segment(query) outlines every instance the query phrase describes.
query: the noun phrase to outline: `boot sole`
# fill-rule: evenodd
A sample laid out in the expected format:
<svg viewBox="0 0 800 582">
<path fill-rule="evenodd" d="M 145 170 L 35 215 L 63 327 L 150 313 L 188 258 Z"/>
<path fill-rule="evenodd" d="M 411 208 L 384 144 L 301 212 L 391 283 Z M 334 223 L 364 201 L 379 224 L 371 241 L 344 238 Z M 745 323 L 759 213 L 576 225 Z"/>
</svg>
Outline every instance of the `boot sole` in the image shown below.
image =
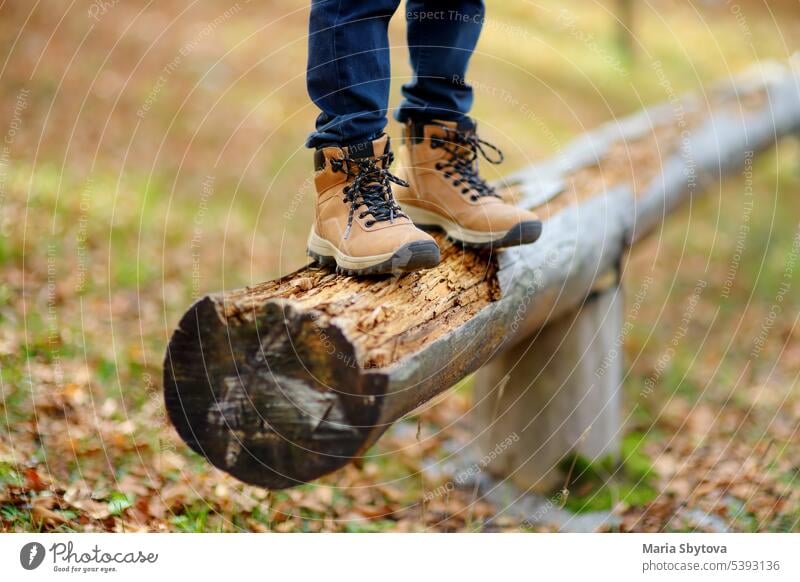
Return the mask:
<svg viewBox="0 0 800 582">
<path fill-rule="evenodd" d="M 488 248 L 502 248 L 534 243 L 540 238 L 543 227 L 542 222 L 538 220 L 520 222 L 504 232 L 490 232 L 467 229 L 448 219 L 433 212 L 406 204 L 402 204 L 403 210 L 419 229 L 430 231 L 436 230 L 444 231 L 449 239 L 466 247 L 479 249 Z"/>
<path fill-rule="evenodd" d="M 312 230 L 309 236 L 307 247 L 307 254 L 315 261 L 322 266 L 335 268 L 337 272 L 347 275 L 372 275 L 405 273 L 434 267 L 440 263 L 440 250 L 435 241 L 416 241 L 407 243 L 391 253 L 362 257 L 355 257 L 343 253 L 330 242 L 320 237 Z"/>
</svg>

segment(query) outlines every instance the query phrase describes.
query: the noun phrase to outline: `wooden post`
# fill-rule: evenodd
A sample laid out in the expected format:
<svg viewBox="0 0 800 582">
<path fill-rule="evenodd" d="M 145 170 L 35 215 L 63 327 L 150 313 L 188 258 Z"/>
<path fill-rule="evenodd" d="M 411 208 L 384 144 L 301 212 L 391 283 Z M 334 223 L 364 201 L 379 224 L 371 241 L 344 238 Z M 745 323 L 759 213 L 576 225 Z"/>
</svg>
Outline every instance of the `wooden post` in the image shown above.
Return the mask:
<svg viewBox="0 0 800 582">
<path fill-rule="evenodd" d="M 593 293 L 577 311 L 559 318 L 503 353 L 476 374 L 473 425 L 480 434 L 477 440 L 478 457 L 485 460 L 484 468 L 492 477 L 510 481 L 524 491 L 548 492 L 563 485 L 565 476 L 559 466 L 570 453 L 576 452 L 591 460 L 619 455 L 623 364 L 621 352 L 623 309 L 622 292 L 616 284 L 608 289 Z"/>
</svg>

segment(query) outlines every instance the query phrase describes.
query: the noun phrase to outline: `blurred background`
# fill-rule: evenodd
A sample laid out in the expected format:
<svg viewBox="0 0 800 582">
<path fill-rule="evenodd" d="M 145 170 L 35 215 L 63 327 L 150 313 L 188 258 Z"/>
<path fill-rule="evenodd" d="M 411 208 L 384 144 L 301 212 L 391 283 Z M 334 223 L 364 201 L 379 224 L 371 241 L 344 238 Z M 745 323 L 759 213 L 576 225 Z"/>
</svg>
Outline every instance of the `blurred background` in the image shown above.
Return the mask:
<svg viewBox="0 0 800 582">
<path fill-rule="evenodd" d="M 271 494 L 242 484 L 212 468 L 182 444 L 164 419 L 160 366 L 168 337 L 187 306 L 207 292 L 268 280 L 302 266 L 312 210 L 312 158 L 302 145 L 317 113 L 305 91 L 307 1 L 74 0 L 58 2 L 0 1 L 0 364 L 0 527 L 7 531 L 507 531 L 556 529 L 562 525 L 522 523 L 473 491 L 455 490 L 426 504 L 425 493 L 439 487 L 447 475 L 422 469 L 448 460 L 470 433 L 457 421 L 472 405 L 469 379 L 428 409 L 400 423 L 376 446 L 387 453 L 301 488 Z M 636 408 L 625 430 L 626 465 L 619 472 L 590 467 L 558 502 L 575 517 L 566 528 L 635 531 L 788 531 L 800 528 L 800 350 L 798 318 L 800 268 L 791 261 L 800 213 L 800 147 L 791 138 L 680 211 L 628 259 L 625 285 L 632 297 L 648 277 L 654 281 L 624 347 L 630 369 L 625 388 L 633 394 L 660 368 L 654 394 Z M 483 137 L 505 150 L 507 172 L 556 154 L 572 139 L 601 123 L 709 84 L 764 60 L 786 61 L 800 46 L 799 0 L 488 1 L 488 18 L 470 70 Z M 391 24 L 394 70 L 392 108 L 409 73 L 402 6 Z M 769 316 L 787 276 L 792 286 L 777 317 Z M 684 332 L 680 320 L 694 297 L 698 304 Z M 740 265 L 733 285 L 726 283 L 733 258 Z M 751 201 L 743 235 L 743 206 Z M 700 279 L 708 283 L 699 297 L 695 290 Z M 663 366 L 666 346 L 675 348 Z M 764 347 L 751 356 L 758 337 Z"/>
</svg>

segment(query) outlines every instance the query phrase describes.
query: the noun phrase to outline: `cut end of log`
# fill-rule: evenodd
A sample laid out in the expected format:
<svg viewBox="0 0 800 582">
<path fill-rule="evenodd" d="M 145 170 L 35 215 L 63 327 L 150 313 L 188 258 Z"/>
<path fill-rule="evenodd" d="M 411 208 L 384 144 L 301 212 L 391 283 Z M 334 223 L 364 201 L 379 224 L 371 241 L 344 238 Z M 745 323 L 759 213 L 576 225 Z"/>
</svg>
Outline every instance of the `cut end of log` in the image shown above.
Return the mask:
<svg viewBox="0 0 800 582">
<path fill-rule="evenodd" d="M 207 458 L 216 466 L 245 482 L 273 489 L 291 487 L 314 479 L 344 465 L 361 452 L 378 417 L 380 400 L 385 387 L 385 378 L 379 374 L 362 374 L 357 368 L 354 347 L 335 326 L 321 324 L 313 312 L 299 312 L 287 301 L 269 302 L 253 314 L 241 313 L 234 325 L 225 318 L 224 294 L 204 298 L 185 314 L 168 347 L 164 367 L 165 402 L 169 417 L 180 435 L 193 450 Z M 341 366 L 343 360 L 354 364 Z"/>
</svg>

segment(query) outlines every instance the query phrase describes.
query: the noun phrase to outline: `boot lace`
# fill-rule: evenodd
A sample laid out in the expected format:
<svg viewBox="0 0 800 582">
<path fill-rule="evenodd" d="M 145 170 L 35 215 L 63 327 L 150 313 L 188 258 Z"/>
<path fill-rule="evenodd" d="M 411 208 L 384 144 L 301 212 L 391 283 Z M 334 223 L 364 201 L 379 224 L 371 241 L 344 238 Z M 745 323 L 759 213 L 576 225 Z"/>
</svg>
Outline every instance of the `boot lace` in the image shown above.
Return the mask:
<svg viewBox="0 0 800 582">
<path fill-rule="evenodd" d="M 435 149 L 440 147 L 449 153 L 448 160 L 436 163 L 436 169 L 444 172 L 445 178 L 452 178 L 453 185 L 462 187 L 461 194 L 469 194 L 472 201 L 488 196 L 500 198 L 494 187 L 488 184 L 478 173 L 478 157 L 482 157 L 491 164 L 499 164 L 503 162 L 504 156 L 501 150 L 490 143 L 479 138 L 473 132 L 464 132 L 445 126 L 440 126 L 445 130 L 446 136 L 434 136 L 431 140 L 431 148 Z M 490 156 L 486 149 L 494 151 L 495 156 Z"/>
<path fill-rule="evenodd" d="M 358 215 L 361 220 L 369 215 L 373 217 L 364 224 L 369 228 L 378 222 L 394 222 L 395 218 L 402 217 L 407 218 L 394 198 L 391 186 L 391 182 L 408 188 L 408 183 L 391 173 L 388 169 L 395 157 L 390 151 L 380 156 L 365 158 L 354 158 L 347 156 L 330 160 L 333 171 L 342 172 L 354 179 L 343 190 L 343 201 L 350 205 L 346 230 L 344 235 L 345 240 L 349 236 L 356 211 L 360 208 L 365 207 Z"/>
</svg>

